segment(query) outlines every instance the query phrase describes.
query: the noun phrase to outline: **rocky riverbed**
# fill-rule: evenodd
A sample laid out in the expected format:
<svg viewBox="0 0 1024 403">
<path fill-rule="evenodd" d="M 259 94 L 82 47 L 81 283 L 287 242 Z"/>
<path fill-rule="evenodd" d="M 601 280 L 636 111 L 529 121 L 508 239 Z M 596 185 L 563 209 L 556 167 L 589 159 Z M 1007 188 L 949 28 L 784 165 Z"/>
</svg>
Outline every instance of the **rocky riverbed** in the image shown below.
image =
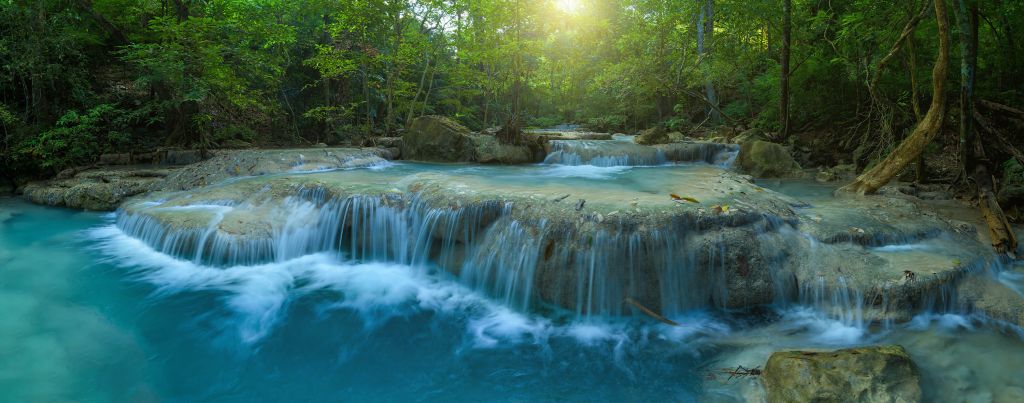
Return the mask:
<svg viewBox="0 0 1024 403">
<path fill-rule="evenodd" d="M 729 169 L 734 159 L 747 172 L 781 170 L 778 176 L 805 176 L 796 164 L 766 157 L 786 150 L 684 140 L 655 146 L 635 145 L 629 137 L 536 133 L 537 145 L 519 151 L 495 148 L 456 128 L 450 133 L 459 138 L 421 148 L 405 140 L 374 149 L 337 148 L 219 151 L 203 162 L 182 166 L 112 166 L 82 171 L 23 188 L 24 196 L 37 203 L 95 210 L 117 210 L 117 229 L 160 253 L 199 265 L 224 269 L 286 262 L 313 254 L 328 253 L 361 262 L 389 262 L 444 271 L 464 285 L 520 312 L 565 311 L 580 319 L 648 315 L 675 317 L 697 310 L 750 313 L 767 306 L 785 310 L 808 307 L 833 320 L 859 328 L 905 322 L 930 311 L 976 314 L 1013 328 L 1024 324 L 1024 277 L 991 252 L 977 218 L 953 202 L 931 200 L 896 186 L 873 197 L 832 197 L 832 186 L 797 180 L 791 185 L 772 185 Z M 543 164 L 510 165 L 446 164 L 392 161 L 398 154 L 410 159 L 443 145 L 460 156 L 454 159 L 503 163 L 545 160 Z M 524 158 L 484 157 L 499 152 L 505 156 L 523 152 Z M 762 149 L 762 156 L 743 155 L 753 149 Z"/>
</svg>

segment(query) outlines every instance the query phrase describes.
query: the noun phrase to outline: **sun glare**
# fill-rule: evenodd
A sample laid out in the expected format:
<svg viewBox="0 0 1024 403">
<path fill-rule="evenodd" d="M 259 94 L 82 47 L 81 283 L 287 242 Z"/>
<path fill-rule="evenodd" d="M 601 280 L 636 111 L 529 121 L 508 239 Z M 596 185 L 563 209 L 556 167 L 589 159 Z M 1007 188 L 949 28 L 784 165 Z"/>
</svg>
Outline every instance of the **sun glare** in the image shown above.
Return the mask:
<svg viewBox="0 0 1024 403">
<path fill-rule="evenodd" d="M 556 7 L 564 12 L 571 14 L 575 14 L 579 12 L 582 7 L 581 0 L 555 0 Z"/>
</svg>

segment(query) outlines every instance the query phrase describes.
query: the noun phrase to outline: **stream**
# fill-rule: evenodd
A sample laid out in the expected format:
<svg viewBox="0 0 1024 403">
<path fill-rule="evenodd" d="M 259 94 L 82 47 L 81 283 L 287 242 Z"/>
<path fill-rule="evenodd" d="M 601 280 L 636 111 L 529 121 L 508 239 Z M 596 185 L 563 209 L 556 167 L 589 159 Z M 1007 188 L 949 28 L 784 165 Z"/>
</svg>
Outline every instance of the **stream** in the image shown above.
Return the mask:
<svg viewBox="0 0 1024 403">
<path fill-rule="evenodd" d="M 0 308 L 7 316 L 0 324 L 0 401 L 89 401 L 106 402 L 189 401 L 762 401 L 764 392 L 756 376 L 728 380 L 721 368 L 763 366 L 770 353 L 782 349 L 833 348 L 888 343 L 903 344 L 920 368 L 925 401 L 1024 402 L 1024 346 L 1020 329 L 971 313 L 942 310 L 917 312 L 909 321 L 887 322 L 856 320 L 853 310 L 838 316 L 807 303 L 772 304 L 750 309 L 691 307 L 665 315 L 682 326 L 670 326 L 640 315 L 583 314 L 551 304 L 515 305 L 495 291 L 427 263 L 354 257 L 345 251 L 319 251 L 263 262 L 215 265 L 166 254 L 122 230 L 116 213 L 81 212 L 36 206 L 17 199 L 0 198 Z M 632 193 L 659 193 L 677 175 L 697 175 L 709 168 L 707 164 L 652 167 L 622 166 L 607 158 L 594 165 L 544 165 L 504 168 L 397 163 L 357 170 L 361 178 L 400 182 L 403 176 L 439 172 L 484 187 L 506 188 L 551 186 L 604 189 L 610 199 Z M 811 200 L 828 197 L 830 189 L 808 180 L 759 184 L 790 196 Z M 1018 293 L 1024 292 L 1024 267 L 1016 266 L 990 275 Z M 895 247 L 877 253 L 917 255 L 921 250 Z M 656 155 L 640 165 L 665 162 Z"/>
</svg>

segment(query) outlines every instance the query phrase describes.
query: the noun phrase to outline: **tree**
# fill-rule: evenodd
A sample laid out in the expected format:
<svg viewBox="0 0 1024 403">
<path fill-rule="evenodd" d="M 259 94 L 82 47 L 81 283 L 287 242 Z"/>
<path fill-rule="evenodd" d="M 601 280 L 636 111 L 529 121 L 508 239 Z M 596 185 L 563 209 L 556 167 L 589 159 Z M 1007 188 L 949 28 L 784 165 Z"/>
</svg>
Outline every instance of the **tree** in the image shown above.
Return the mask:
<svg viewBox="0 0 1024 403">
<path fill-rule="evenodd" d="M 853 182 L 839 189 L 843 191 L 870 195 L 886 184 L 911 162 L 915 160 L 938 133 L 941 126 L 941 122 L 945 117 L 945 108 L 944 85 L 946 79 L 949 61 L 949 31 L 945 4 L 945 0 L 935 0 L 934 5 L 938 31 L 939 50 L 937 59 L 933 68 L 932 79 L 933 91 L 931 104 L 923 120 L 919 122 L 911 134 L 894 150 L 883 160 L 869 170 L 863 173 Z"/>
<path fill-rule="evenodd" d="M 783 0 L 782 44 L 782 49 L 780 61 L 780 101 L 779 114 L 780 138 L 784 139 L 788 138 L 790 134 L 789 93 L 790 65 L 791 42 L 792 8 L 791 0 Z"/>
</svg>

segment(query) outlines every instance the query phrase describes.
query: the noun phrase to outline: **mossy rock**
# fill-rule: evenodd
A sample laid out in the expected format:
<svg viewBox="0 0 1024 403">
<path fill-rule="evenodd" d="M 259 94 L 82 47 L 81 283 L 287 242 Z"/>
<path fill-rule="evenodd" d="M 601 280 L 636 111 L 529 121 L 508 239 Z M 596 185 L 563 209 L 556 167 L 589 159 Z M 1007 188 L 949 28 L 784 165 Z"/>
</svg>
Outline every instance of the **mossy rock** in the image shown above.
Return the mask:
<svg viewBox="0 0 1024 403">
<path fill-rule="evenodd" d="M 740 169 L 744 172 L 758 178 L 773 178 L 796 177 L 802 176 L 802 169 L 792 156 L 787 148 L 779 144 L 758 140 L 741 143 L 738 159 Z"/>
<path fill-rule="evenodd" d="M 440 116 L 424 116 L 414 119 L 407 132 L 402 135 L 402 154 L 405 159 L 425 161 L 452 162 L 471 161 L 473 145 L 470 138 L 471 130 L 448 118 Z"/>
<path fill-rule="evenodd" d="M 650 145 L 665 144 L 672 141 L 668 134 L 663 127 L 658 126 L 642 131 L 635 139 L 636 143 L 644 145 Z"/>
<path fill-rule="evenodd" d="M 818 351 L 786 351 L 773 353 L 765 367 L 763 377 L 768 402 L 895 402 L 904 403 L 921 401 L 920 375 L 918 369 L 904 348 L 898 345 L 885 345 L 846 349 L 828 352 Z"/>
<path fill-rule="evenodd" d="M 1024 204 L 1024 166 L 1016 158 L 1012 158 L 1003 163 L 1002 183 L 997 196 L 999 202 L 1004 205 L 1017 205 Z"/>
</svg>

